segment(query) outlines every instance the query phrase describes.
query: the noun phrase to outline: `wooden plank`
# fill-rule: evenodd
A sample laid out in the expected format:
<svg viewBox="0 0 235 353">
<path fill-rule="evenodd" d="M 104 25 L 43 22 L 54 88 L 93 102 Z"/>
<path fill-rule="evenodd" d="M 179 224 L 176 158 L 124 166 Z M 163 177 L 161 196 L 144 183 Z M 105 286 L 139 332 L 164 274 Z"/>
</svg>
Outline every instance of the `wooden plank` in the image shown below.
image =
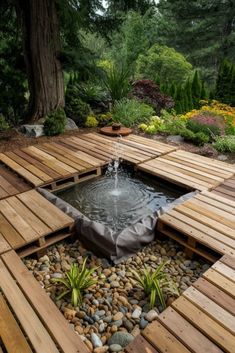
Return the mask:
<svg viewBox="0 0 235 353">
<path fill-rule="evenodd" d="M 235 323 L 234 316 L 221 307 L 212 300 L 192 286 L 187 289 L 187 290 L 183 292 L 183 296 L 190 301 L 202 311 L 209 316 L 215 321 L 219 323 L 222 326 L 233 334 L 235 334 Z"/>
<path fill-rule="evenodd" d="M 186 216 L 185 213 L 182 213 L 177 210 L 172 209 L 169 213 L 169 215 L 170 215 L 194 228 L 206 235 L 232 248 L 233 249 L 235 249 L 235 239 L 231 239 L 231 238 L 225 235 L 220 232 L 213 229 L 209 226 L 202 224 L 199 220 L 195 220 L 190 217 L 190 211 L 189 211 Z"/>
<path fill-rule="evenodd" d="M 0 278 L 1 288 L 23 328 L 26 334 L 29 338 L 33 347 L 37 353 L 59 353 L 59 352 L 51 338 L 28 302 L 22 292 L 17 285 L 6 268 L 1 259 L 0 260 Z"/>
<path fill-rule="evenodd" d="M 0 155 L 0 160 L 10 168 L 31 183 L 36 186 L 39 186 L 43 184 L 43 181 L 27 170 L 18 164 L 2 153 Z"/>
<path fill-rule="evenodd" d="M 230 214 L 235 215 L 235 209 L 231 206 L 227 204 L 221 203 L 223 202 L 216 201 L 216 200 L 206 196 L 207 195 L 202 194 L 198 194 L 194 196 L 194 199 L 200 200 L 209 205 L 211 205 L 217 208 L 230 213 Z"/>
<path fill-rule="evenodd" d="M 13 152 L 6 152 L 5 154 L 10 158 L 27 170 L 43 181 L 46 182 L 48 182 L 52 180 L 52 178 L 34 165 L 30 164 L 24 159 L 20 157 Z"/>
<path fill-rule="evenodd" d="M 1 200 L 0 203 L 0 211 L 4 216 L 7 220 L 15 229 L 21 236 L 26 242 L 28 242 L 33 241 L 33 240 L 38 238 L 38 234 L 27 222 L 27 221 L 18 214 L 13 207 L 12 208 L 6 200 Z"/>
<path fill-rule="evenodd" d="M 11 170 L 8 170 L 6 167 L 2 166 L 0 168 L 0 173 L 6 180 L 17 188 L 17 192 L 23 192 L 33 188 L 28 184 L 21 178 Z"/>
<path fill-rule="evenodd" d="M 157 351 L 154 347 L 150 345 L 146 339 L 141 335 L 139 335 L 125 348 L 125 352 L 128 353 L 160 353 L 160 351 Z"/>
<path fill-rule="evenodd" d="M 11 197 L 6 200 L 9 205 L 24 219 L 26 219 L 31 228 L 35 230 L 39 236 L 43 236 L 50 233 L 52 229 L 49 227 L 44 223 L 33 213 L 30 210 L 31 207 L 29 203 L 27 208 L 17 197 L 13 196 L 14 197 Z"/>
<path fill-rule="evenodd" d="M 219 260 L 224 263 L 228 266 L 235 270 L 235 258 L 233 256 L 225 255 Z"/>
<path fill-rule="evenodd" d="M 209 281 L 214 284 L 232 297 L 235 298 L 235 283 L 231 281 L 227 278 L 222 275 L 216 271 L 212 269 L 210 269 L 203 274 L 203 277 Z"/>
<path fill-rule="evenodd" d="M 28 270 L 13 250 L 2 256 L 3 261 L 17 281 L 24 294 L 47 328 L 56 341 L 62 351 L 68 353 L 88 353 L 88 351 L 77 334 L 69 328 L 69 324 L 53 302 Z"/>
<path fill-rule="evenodd" d="M 171 307 L 169 307 L 163 311 L 163 313 L 158 316 L 158 320 L 187 347 L 191 352 L 196 353 L 208 352 L 209 353 L 222 353 L 223 351 L 206 337 Z"/>
<path fill-rule="evenodd" d="M 25 244 L 25 240 L 24 239 L 15 229 L 0 212 L 0 231 L 2 235 L 5 239 L 10 245 L 14 249 L 24 245 Z M 1 245 L 0 247 L 1 249 Z"/>
<path fill-rule="evenodd" d="M 57 230 L 62 228 L 73 224 L 74 220 L 68 216 L 42 196 L 34 190 L 32 190 L 18 195 L 17 194 L 17 198 L 25 204 L 26 206 L 29 205 L 32 212 L 39 218 L 49 227 L 53 230 Z"/>
<path fill-rule="evenodd" d="M 229 213 L 220 209 L 215 208 L 217 207 L 210 206 L 201 201 L 192 199 L 191 200 L 184 203 L 184 205 L 196 211 L 197 212 L 202 214 L 210 218 L 215 221 L 219 222 L 227 226 L 232 229 L 235 229 L 235 217 Z"/>
<path fill-rule="evenodd" d="M 164 214 L 164 215 L 160 217 L 161 222 L 170 226 L 183 234 L 193 238 L 200 243 L 201 243 L 214 250 L 221 254 L 235 254 L 234 250 L 230 247 L 215 239 L 194 228 L 175 218 L 169 214 Z M 159 227 L 159 225 L 156 226 Z"/>
<path fill-rule="evenodd" d="M 203 278 L 199 278 L 196 282 L 193 283 L 193 286 L 197 289 L 215 302 L 220 306 L 235 316 L 235 302 L 233 298 L 227 294 L 225 292 Z"/>
<path fill-rule="evenodd" d="M 204 164 L 209 166 L 213 166 L 217 167 L 217 168 L 228 172 L 228 174 L 233 173 L 235 173 L 235 167 L 233 167 L 233 165 L 213 159 L 199 155 L 198 155 L 194 153 L 188 152 L 182 150 L 178 150 L 174 152 L 171 153 L 173 154 L 181 156 L 184 156 L 190 160 L 195 161 L 199 161 L 202 165 L 204 162 Z M 231 177 L 233 176 L 232 174 Z"/>
<path fill-rule="evenodd" d="M 206 212 L 200 210 L 200 208 L 194 206 L 190 201 L 186 201 L 186 202 L 182 204 L 175 207 L 175 211 L 176 210 L 184 214 L 189 216 L 193 219 L 197 221 L 199 221 L 203 224 L 210 227 L 215 230 L 220 232 L 229 237 L 234 239 L 235 235 L 233 230 L 234 229 L 230 227 L 215 220 L 213 216 L 211 219 L 211 215 Z M 218 219 L 220 219 L 219 216 Z"/>
<path fill-rule="evenodd" d="M 9 353 L 32 353 L 32 351 L 25 338 L 19 326 L 13 316 L 4 299 L 2 295 L 0 293 L 0 328 L 1 338 L 8 352 Z"/>
<path fill-rule="evenodd" d="M 199 309 L 187 299 L 181 296 L 177 300 L 172 303 L 172 307 L 181 315 L 208 338 L 221 348 L 225 352 L 229 353 L 233 352 L 235 345 L 235 336 L 225 329 L 215 321 Z"/>
<path fill-rule="evenodd" d="M 18 191 L 15 186 L 14 186 L 7 181 L 9 180 L 6 180 L 1 174 L 0 176 L 0 182 L 1 188 L 3 188 L 9 195 L 18 193 Z M 0 172 L 1 173 L 1 169 Z"/>
<path fill-rule="evenodd" d="M 0 254 L 11 249 L 11 246 L 9 244 L 0 232 Z"/>
<path fill-rule="evenodd" d="M 161 352 L 187 353 L 191 352 L 186 347 L 159 322 L 154 322 L 146 327 L 142 334 L 146 339 L 152 345 L 158 350 Z"/>
<path fill-rule="evenodd" d="M 214 200 L 218 201 L 227 205 L 228 203 L 228 202 L 227 198 L 225 198 L 221 196 L 215 195 L 214 190 L 210 192 L 206 191 L 205 191 L 201 194 L 205 195 L 210 198 Z M 229 206 L 234 207 L 235 207 L 235 201 L 229 201 Z"/>
<path fill-rule="evenodd" d="M 235 282 L 235 271 L 231 268 L 222 262 L 218 261 L 211 267 L 215 270 L 232 281 Z"/>
</svg>

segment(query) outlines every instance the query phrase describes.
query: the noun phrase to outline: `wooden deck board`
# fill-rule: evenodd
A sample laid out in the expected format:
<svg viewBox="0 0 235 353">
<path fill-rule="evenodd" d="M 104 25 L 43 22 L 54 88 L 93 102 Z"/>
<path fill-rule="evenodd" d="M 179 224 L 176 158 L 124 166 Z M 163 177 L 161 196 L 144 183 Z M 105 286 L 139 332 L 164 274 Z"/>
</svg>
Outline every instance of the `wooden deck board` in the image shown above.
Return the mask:
<svg viewBox="0 0 235 353">
<path fill-rule="evenodd" d="M 177 151 L 171 152 L 158 158 L 153 159 L 138 165 L 138 169 L 143 170 L 179 185 L 183 186 L 187 188 L 196 189 L 201 191 L 206 190 L 211 190 L 226 180 L 232 177 L 235 172 L 235 167 L 231 166 L 230 165 L 216 160 L 212 160 L 208 158 L 199 156 L 189 152 L 179 150 Z"/>
<path fill-rule="evenodd" d="M 0 201 L 0 232 L 1 236 L 0 249 L 0 254 L 10 249 L 8 248 L 18 249 L 24 246 L 61 230 L 69 228 L 74 223 L 73 219 L 69 217 L 43 197 L 43 196 L 34 190 L 31 190 L 8 198 Z"/>
<path fill-rule="evenodd" d="M 204 193 L 195 195 L 195 196 L 170 210 L 161 216 L 160 217 L 157 225 L 157 229 L 164 234 L 175 238 L 175 231 L 177 231 L 178 237 L 187 237 L 187 239 L 191 241 L 187 242 L 192 246 L 192 239 L 194 242 L 194 248 L 197 249 L 197 243 L 207 247 L 209 253 L 211 249 L 219 254 L 223 255 L 226 254 L 235 256 L 235 215 L 232 207 L 228 204 L 226 199 L 220 197 L 215 200 L 210 196 L 214 193 L 208 192 Z"/>
<path fill-rule="evenodd" d="M 29 303 L 37 314 L 47 331 L 62 351 L 62 352 L 73 353 L 87 353 L 86 349 L 79 337 L 76 333 L 71 330 L 68 323 L 53 302 L 41 287 L 32 274 L 28 270 L 14 251 L 10 251 L 2 255 L 2 259 L 6 267 L 13 277 L 17 282 L 20 289 Z"/>
<path fill-rule="evenodd" d="M 212 190 L 212 194 L 213 193 L 216 195 L 222 196 L 223 197 L 234 202 L 235 202 L 235 176 L 234 176 L 218 186 Z M 235 210 L 234 211 L 235 213 Z"/>
</svg>

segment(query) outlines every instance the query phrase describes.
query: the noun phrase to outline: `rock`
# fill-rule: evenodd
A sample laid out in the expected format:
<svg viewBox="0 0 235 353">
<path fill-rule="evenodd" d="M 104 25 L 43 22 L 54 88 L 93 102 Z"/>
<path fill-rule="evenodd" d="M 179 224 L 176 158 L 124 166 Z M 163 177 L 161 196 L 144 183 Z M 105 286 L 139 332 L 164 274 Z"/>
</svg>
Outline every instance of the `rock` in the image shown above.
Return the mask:
<svg viewBox="0 0 235 353">
<path fill-rule="evenodd" d="M 148 325 L 148 321 L 143 318 L 145 317 L 142 317 L 140 321 L 140 325 L 139 323 L 140 329 L 146 329 L 144 328 Z"/>
<path fill-rule="evenodd" d="M 104 346 L 102 347 L 98 347 L 94 349 L 93 353 L 106 353 L 108 351 L 109 347 L 108 346 Z"/>
<path fill-rule="evenodd" d="M 93 346 L 91 342 L 87 339 L 85 339 L 84 342 L 88 348 L 90 352 L 91 351 L 92 353 L 93 349 Z"/>
<path fill-rule="evenodd" d="M 229 158 L 225 155 L 218 155 L 217 159 L 221 161 L 225 161 Z"/>
<path fill-rule="evenodd" d="M 22 128 L 21 126 L 20 131 L 26 135 L 28 137 L 32 137 L 36 138 L 45 135 L 43 127 L 43 125 L 36 125 L 25 124 L 27 125 L 22 125 Z"/>
<path fill-rule="evenodd" d="M 122 312 L 117 312 L 113 317 L 113 321 L 117 321 L 122 320 L 123 316 L 124 316 Z"/>
<path fill-rule="evenodd" d="M 157 310 L 151 310 L 145 315 L 145 319 L 149 322 L 151 322 L 157 318 L 159 314 L 155 311 Z"/>
<path fill-rule="evenodd" d="M 167 307 L 171 305 L 176 299 L 175 297 L 168 297 L 166 304 Z"/>
<path fill-rule="evenodd" d="M 120 327 L 123 323 L 123 321 L 121 320 L 116 320 L 118 321 L 114 321 L 112 324 L 118 327 Z"/>
<path fill-rule="evenodd" d="M 63 278 L 64 277 L 62 273 L 56 273 L 58 272 L 51 274 L 51 278 Z"/>
<path fill-rule="evenodd" d="M 140 333 L 140 330 L 138 325 L 136 325 L 132 331 L 131 334 L 133 337 L 137 337 Z"/>
<path fill-rule="evenodd" d="M 129 303 L 127 299 L 128 298 L 122 297 L 124 296 L 119 296 L 118 299 L 118 301 L 124 305 L 125 306 L 129 307 Z"/>
<path fill-rule="evenodd" d="M 130 333 L 132 331 L 133 327 L 133 325 L 131 321 L 127 319 L 126 319 L 124 320 L 123 321 L 123 325 Z"/>
<path fill-rule="evenodd" d="M 68 118 L 67 119 L 65 129 L 66 130 L 78 130 L 78 128 L 76 124 L 72 119 Z"/>
<path fill-rule="evenodd" d="M 184 140 L 184 138 L 182 136 L 178 135 L 171 135 L 167 137 L 167 142 L 176 143 L 174 144 L 179 144 L 183 142 Z"/>
<path fill-rule="evenodd" d="M 112 288 L 118 288 L 120 285 L 118 281 L 113 281 L 110 283 L 111 287 Z"/>
<path fill-rule="evenodd" d="M 122 347 L 126 347 L 129 343 L 133 341 L 134 337 L 129 333 L 125 332 L 116 332 L 108 341 L 109 346 L 115 344 L 117 344 L 121 346 Z"/>
<path fill-rule="evenodd" d="M 105 324 L 103 323 L 101 323 L 99 327 L 99 333 L 103 333 L 105 329 Z"/>
<path fill-rule="evenodd" d="M 138 307 L 137 307 L 132 314 L 132 318 L 135 319 L 139 319 L 140 316 L 142 312 L 142 308 Z"/>
<path fill-rule="evenodd" d="M 66 319 L 71 320 L 76 316 L 77 312 L 76 310 L 73 310 L 69 308 L 64 308 L 64 315 Z"/>
<path fill-rule="evenodd" d="M 100 317 L 105 316 L 105 310 L 98 310 L 95 312 L 95 316 L 96 315 Z"/>
<path fill-rule="evenodd" d="M 122 350 L 122 346 L 118 344 L 113 344 L 109 346 L 109 350 L 112 352 L 120 352 Z"/>
<path fill-rule="evenodd" d="M 100 339 L 97 335 L 98 334 L 92 333 L 91 334 L 91 341 L 94 348 L 101 347 L 103 346 L 102 341 Z"/>
<path fill-rule="evenodd" d="M 39 262 L 45 263 L 43 262 L 49 262 L 50 260 L 48 256 L 46 255 L 45 255 L 39 259 Z"/>
</svg>

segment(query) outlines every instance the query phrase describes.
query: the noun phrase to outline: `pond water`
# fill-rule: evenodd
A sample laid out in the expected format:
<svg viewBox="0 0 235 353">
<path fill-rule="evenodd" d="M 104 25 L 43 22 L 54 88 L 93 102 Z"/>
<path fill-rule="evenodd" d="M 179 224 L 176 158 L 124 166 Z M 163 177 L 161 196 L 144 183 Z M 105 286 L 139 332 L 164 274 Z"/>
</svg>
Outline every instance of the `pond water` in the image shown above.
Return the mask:
<svg viewBox="0 0 235 353">
<path fill-rule="evenodd" d="M 118 172 L 118 179 L 116 175 L 103 175 L 92 180 L 84 182 L 66 190 L 58 192 L 57 195 L 77 209 L 90 219 L 105 224 L 117 232 L 127 227 L 146 214 L 151 213 L 168 204 L 183 194 L 174 186 L 171 187 L 153 179 L 153 178 L 137 175 L 134 172 L 122 167 Z"/>
</svg>

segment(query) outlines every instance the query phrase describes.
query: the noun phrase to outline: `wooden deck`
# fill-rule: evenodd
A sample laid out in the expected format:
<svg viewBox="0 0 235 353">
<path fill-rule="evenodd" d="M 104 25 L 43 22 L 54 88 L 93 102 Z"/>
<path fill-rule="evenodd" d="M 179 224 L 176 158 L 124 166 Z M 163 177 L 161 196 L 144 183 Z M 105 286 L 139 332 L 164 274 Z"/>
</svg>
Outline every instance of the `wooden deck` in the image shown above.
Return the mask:
<svg viewBox="0 0 235 353">
<path fill-rule="evenodd" d="M 235 201 L 235 177 L 233 177 L 227 180 L 223 183 L 218 186 L 214 189 L 211 191 L 215 194 L 219 196 L 221 196 L 230 200 Z"/>
<path fill-rule="evenodd" d="M 203 277 L 199 279 L 190 287 L 169 307 L 160 314 L 157 320 L 148 326 L 126 349 L 126 353 L 142 352 L 145 353 L 187 353 L 191 352 L 196 353 L 235 353 L 235 257 L 224 256 L 207 271 L 204 273 Z"/>
<path fill-rule="evenodd" d="M 40 186 L 55 190 L 99 175 L 101 167 L 105 166 L 117 153 L 125 161 L 148 173 L 186 188 L 200 191 L 193 198 L 175 207 L 160 217 L 157 226 L 158 234 L 164 234 L 184 245 L 188 254 L 196 253 L 213 262 L 213 266 L 178 299 L 158 317 L 157 321 L 148 326 L 126 349 L 126 353 L 181 353 L 188 352 L 201 353 L 205 352 L 220 353 L 224 352 L 235 353 L 235 178 L 235 167 L 226 163 L 199 156 L 156 141 L 133 135 L 120 139 L 105 137 L 95 133 L 90 133 L 53 142 L 27 147 L 16 151 L 0 153 L 0 244 L 0 353 L 2 343 L 4 353 L 45 352 L 88 353 L 80 338 L 68 326 L 66 320 L 21 261 L 20 258 L 42 250 L 50 245 L 71 235 L 71 231 L 74 221 L 53 205 L 33 188 Z"/>
<path fill-rule="evenodd" d="M 15 173 L 13 173 L 7 169 L 7 168 L 2 165 L 0 165 L 0 200 L 8 197 L 11 196 L 30 190 L 32 187 L 26 183 L 25 183 L 23 179 L 18 177 Z"/>
<path fill-rule="evenodd" d="M 170 210 L 161 216 L 157 224 L 157 230 L 182 244 L 188 249 L 212 261 L 216 259 L 215 254 L 222 255 L 224 254 L 235 255 L 235 201 L 228 202 L 226 198 L 221 197 L 211 192 L 206 191 L 196 195 L 190 200 L 186 201 Z"/>
<path fill-rule="evenodd" d="M 74 220 L 65 214 L 47 200 L 35 190 L 31 190 L 8 198 L 0 201 L 0 254 L 12 249 L 21 249 L 25 255 L 38 251 L 49 244 L 62 239 L 71 234 L 71 229 L 70 229 L 74 222 Z"/>
<path fill-rule="evenodd" d="M 188 152 L 179 150 L 138 165 L 137 168 L 151 174 L 188 189 L 193 190 L 210 190 L 233 176 L 235 172 L 235 167 L 226 163 L 204 157 Z"/>
<path fill-rule="evenodd" d="M 28 353 L 32 352 L 43 353 L 88 353 L 87 347 L 83 344 L 79 336 L 70 328 L 68 323 L 56 306 L 32 274 L 28 270 L 14 251 L 10 251 L 0 256 L 0 288 L 2 292 L 0 295 L 0 335 L 4 347 L 8 353 Z M 0 344 L 0 352 L 1 350 L 1 342 Z"/>
</svg>

